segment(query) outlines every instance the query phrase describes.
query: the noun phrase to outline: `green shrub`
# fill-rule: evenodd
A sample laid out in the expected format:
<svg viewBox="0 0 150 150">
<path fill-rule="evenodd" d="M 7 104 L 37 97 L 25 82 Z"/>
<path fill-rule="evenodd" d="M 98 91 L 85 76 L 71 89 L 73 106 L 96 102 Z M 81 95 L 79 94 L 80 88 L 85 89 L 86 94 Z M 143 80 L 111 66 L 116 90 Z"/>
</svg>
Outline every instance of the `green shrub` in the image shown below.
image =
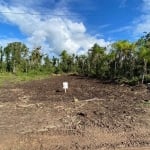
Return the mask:
<svg viewBox="0 0 150 150">
<path fill-rule="evenodd" d="M 132 86 L 134 86 L 138 84 L 139 82 L 139 81 L 138 77 L 133 77 L 132 79 L 128 80 L 128 84 Z"/>
<path fill-rule="evenodd" d="M 147 83 L 150 83 L 150 74 L 149 74 L 145 76 L 145 81 L 143 82 Z"/>
<path fill-rule="evenodd" d="M 138 77 L 134 77 L 130 79 L 128 79 L 124 77 L 117 80 L 117 82 L 121 84 L 127 84 L 131 86 L 134 86 L 138 84 L 139 82 L 139 78 Z"/>
</svg>

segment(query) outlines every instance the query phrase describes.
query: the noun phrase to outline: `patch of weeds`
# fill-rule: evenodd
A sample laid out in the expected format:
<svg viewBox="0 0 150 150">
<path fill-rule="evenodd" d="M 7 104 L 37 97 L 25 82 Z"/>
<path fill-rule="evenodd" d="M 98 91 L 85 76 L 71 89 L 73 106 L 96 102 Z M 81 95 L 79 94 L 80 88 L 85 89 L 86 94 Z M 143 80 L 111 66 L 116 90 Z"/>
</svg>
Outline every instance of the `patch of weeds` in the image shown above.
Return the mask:
<svg viewBox="0 0 150 150">
<path fill-rule="evenodd" d="M 9 73 L 1 73 L 0 76 L 0 86 L 3 86 L 7 84 L 13 84 L 17 83 L 30 81 L 35 80 L 39 80 L 47 78 L 51 75 L 50 74 L 42 73 L 37 74 L 31 73 L 19 73 L 15 74 Z"/>
<path fill-rule="evenodd" d="M 150 100 L 144 100 L 143 102 L 143 106 L 146 107 L 150 107 Z"/>
</svg>

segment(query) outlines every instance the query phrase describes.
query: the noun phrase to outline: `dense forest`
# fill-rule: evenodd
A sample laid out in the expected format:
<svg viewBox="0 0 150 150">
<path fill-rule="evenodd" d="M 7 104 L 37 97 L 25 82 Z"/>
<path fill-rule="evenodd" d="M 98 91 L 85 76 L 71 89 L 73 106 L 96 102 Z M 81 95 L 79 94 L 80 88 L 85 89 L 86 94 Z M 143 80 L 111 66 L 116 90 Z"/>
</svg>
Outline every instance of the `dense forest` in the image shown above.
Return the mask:
<svg viewBox="0 0 150 150">
<path fill-rule="evenodd" d="M 6 72 L 15 74 L 20 73 L 24 73 L 28 74 L 32 72 L 36 74 L 40 72 L 47 74 L 54 73 L 76 73 L 82 75 L 99 78 L 106 81 L 111 81 L 130 84 L 145 83 L 150 82 L 150 33 L 146 33 L 146 34 L 135 42 L 131 42 L 124 40 L 117 41 L 113 43 L 109 46 L 109 51 L 107 47 L 102 47 L 97 44 L 95 44 L 89 49 L 87 54 L 83 55 L 68 54 L 66 49 L 62 51 L 59 57 L 55 57 L 51 58 L 47 55 L 41 53 L 41 47 L 37 47 L 31 51 L 26 45 L 20 42 L 16 42 L 10 43 L 5 47 L 0 47 L 0 73 Z"/>
</svg>

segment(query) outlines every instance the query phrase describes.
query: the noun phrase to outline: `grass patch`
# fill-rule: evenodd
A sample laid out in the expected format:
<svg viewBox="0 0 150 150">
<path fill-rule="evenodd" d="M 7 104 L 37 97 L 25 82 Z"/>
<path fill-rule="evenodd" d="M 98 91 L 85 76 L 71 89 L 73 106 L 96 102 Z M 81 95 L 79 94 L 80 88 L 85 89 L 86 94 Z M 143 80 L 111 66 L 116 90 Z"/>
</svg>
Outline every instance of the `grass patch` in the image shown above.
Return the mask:
<svg viewBox="0 0 150 150">
<path fill-rule="evenodd" d="M 148 102 L 144 102 L 143 104 L 145 105 L 149 105 L 150 107 L 150 101 Z"/>
<path fill-rule="evenodd" d="M 15 74 L 9 73 L 0 73 L 0 86 L 2 86 L 8 84 L 13 84 L 17 83 L 30 81 L 35 80 L 39 80 L 47 78 L 51 75 L 47 73 L 39 73 L 31 72 L 29 73 L 19 73 Z"/>
<path fill-rule="evenodd" d="M 150 100 L 145 100 L 140 104 L 142 105 L 138 105 L 144 108 L 148 108 L 149 110 L 150 106 Z"/>
</svg>

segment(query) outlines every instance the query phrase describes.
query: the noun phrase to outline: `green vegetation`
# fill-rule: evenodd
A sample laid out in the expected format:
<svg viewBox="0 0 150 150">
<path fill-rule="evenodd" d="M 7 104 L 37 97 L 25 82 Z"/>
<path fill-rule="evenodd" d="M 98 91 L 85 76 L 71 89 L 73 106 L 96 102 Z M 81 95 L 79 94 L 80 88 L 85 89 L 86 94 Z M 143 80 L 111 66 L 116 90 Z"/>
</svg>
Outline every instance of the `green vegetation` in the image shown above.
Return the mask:
<svg viewBox="0 0 150 150">
<path fill-rule="evenodd" d="M 14 74 L 10 73 L 0 73 L 0 85 L 10 84 L 14 84 L 16 83 L 29 81 L 33 80 L 37 80 L 46 78 L 50 75 L 49 74 L 41 73 L 36 74 L 31 72 L 32 73 L 27 74 L 23 73 Z"/>
<path fill-rule="evenodd" d="M 0 84 L 5 80 L 13 81 L 14 82 L 21 81 L 25 81 L 29 80 L 43 77 L 49 75 L 53 73 L 76 73 L 82 75 L 99 78 L 99 79 L 112 81 L 134 85 L 140 82 L 142 83 L 146 83 L 150 82 L 150 33 L 147 33 L 142 37 L 134 43 L 124 40 L 117 41 L 111 44 L 109 50 L 105 47 L 102 47 L 97 44 L 95 44 L 89 49 L 87 54 L 83 55 L 68 54 L 64 49 L 58 58 L 54 57 L 51 60 L 48 55 L 41 54 L 41 47 L 37 47 L 30 52 L 26 45 L 20 42 L 16 42 L 10 43 L 5 47 L 0 47 Z"/>
</svg>

